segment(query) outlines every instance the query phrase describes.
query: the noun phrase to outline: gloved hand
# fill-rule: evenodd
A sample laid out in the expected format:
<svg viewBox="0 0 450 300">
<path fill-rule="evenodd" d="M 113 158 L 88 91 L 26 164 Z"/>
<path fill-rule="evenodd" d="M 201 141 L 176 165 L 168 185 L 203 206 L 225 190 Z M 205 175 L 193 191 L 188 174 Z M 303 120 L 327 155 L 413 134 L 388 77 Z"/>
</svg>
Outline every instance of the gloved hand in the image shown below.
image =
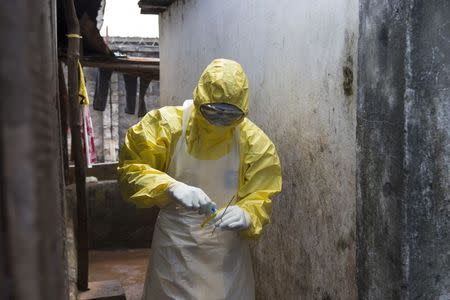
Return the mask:
<svg viewBox="0 0 450 300">
<path fill-rule="evenodd" d="M 208 197 L 204 191 L 199 188 L 187 185 L 181 182 L 175 182 L 169 186 L 168 190 L 167 190 L 169 197 L 186 208 L 194 210 L 198 210 L 200 214 L 207 214 L 212 212 L 216 208 L 216 204 Z"/>
<path fill-rule="evenodd" d="M 216 217 L 211 221 L 215 223 L 215 227 L 218 227 L 225 230 L 233 230 L 238 231 L 247 229 L 251 225 L 251 221 L 249 216 L 243 209 L 238 206 L 229 206 L 224 215 L 223 214 L 223 210 L 219 211 L 216 216 Z"/>
</svg>

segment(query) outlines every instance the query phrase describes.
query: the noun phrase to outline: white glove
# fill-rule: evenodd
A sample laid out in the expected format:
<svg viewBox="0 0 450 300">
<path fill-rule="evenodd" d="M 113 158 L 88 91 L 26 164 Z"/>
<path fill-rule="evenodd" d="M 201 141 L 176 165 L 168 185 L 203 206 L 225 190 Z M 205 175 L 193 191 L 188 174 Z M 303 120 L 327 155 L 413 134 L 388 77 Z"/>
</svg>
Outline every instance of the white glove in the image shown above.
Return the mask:
<svg viewBox="0 0 450 300">
<path fill-rule="evenodd" d="M 169 186 L 168 190 L 167 190 L 169 197 L 186 208 L 194 210 L 198 210 L 200 214 L 207 214 L 215 211 L 216 205 L 206 194 L 204 191 L 199 188 L 187 185 L 181 182 L 175 182 Z"/>
<path fill-rule="evenodd" d="M 223 210 L 219 211 L 216 216 L 216 217 L 211 221 L 215 223 L 215 227 L 218 227 L 225 230 L 233 230 L 238 231 L 247 229 L 251 225 L 251 221 L 249 216 L 243 209 L 238 206 L 229 206 L 226 210 L 224 215 Z"/>
</svg>

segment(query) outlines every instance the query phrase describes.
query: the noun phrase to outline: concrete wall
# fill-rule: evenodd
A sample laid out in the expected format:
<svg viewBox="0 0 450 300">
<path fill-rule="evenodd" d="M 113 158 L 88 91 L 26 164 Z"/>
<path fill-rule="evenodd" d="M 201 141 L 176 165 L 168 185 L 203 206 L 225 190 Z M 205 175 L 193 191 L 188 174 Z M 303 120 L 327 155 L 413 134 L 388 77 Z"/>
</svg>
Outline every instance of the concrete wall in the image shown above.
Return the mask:
<svg viewBox="0 0 450 300">
<path fill-rule="evenodd" d="M 151 239 L 156 218 L 158 212 L 158 208 L 138 209 L 132 204 L 125 201 L 122 197 L 116 180 L 110 180 L 87 184 L 88 204 L 88 213 L 90 249 L 95 249 L 108 248 L 112 249 L 141 248 L 149 248 L 151 244 Z"/>
<path fill-rule="evenodd" d="M 358 0 L 323 1 L 289 1 L 249 0 L 211 1 L 189 0 L 176 2 L 160 17 L 161 104 L 180 105 L 184 99 L 191 98 L 193 88 L 203 69 L 213 58 L 222 57 L 234 59 L 242 64 L 250 79 L 251 105 L 250 118 L 264 130 L 277 146 L 283 166 L 284 185 L 283 193 L 274 201 L 273 222 L 267 229 L 263 238 L 254 245 L 253 253 L 258 299 L 356 299 L 355 222 L 355 158 L 356 95 L 355 80 L 357 57 L 358 23 Z"/>
<path fill-rule="evenodd" d="M 89 249 L 118 249 L 141 248 L 149 248 L 151 244 L 151 239 L 158 210 L 158 208 L 138 209 L 132 204 L 127 202 L 123 199 L 119 190 L 119 186 L 116 180 L 107 180 L 103 181 L 87 183 L 88 222 L 89 226 Z M 75 186 L 72 184 L 67 187 L 66 194 L 69 206 L 75 198 Z"/>
<path fill-rule="evenodd" d="M 417 1 L 375 1 L 362 0 L 361 5 L 361 20 L 359 50 L 358 128 L 357 133 L 358 155 L 358 274 L 359 298 L 366 299 L 450 299 L 450 162 L 450 58 L 448 54 L 450 50 L 450 2 L 443 0 Z"/>
</svg>

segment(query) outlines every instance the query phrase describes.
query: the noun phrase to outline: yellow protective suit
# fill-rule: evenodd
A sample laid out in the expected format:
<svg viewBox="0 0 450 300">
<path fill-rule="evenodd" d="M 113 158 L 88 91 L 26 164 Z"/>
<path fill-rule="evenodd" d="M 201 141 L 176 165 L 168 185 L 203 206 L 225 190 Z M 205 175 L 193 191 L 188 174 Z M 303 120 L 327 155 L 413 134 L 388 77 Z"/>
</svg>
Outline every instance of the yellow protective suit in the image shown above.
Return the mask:
<svg viewBox="0 0 450 300">
<path fill-rule="evenodd" d="M 252 222 L 251 226 L 241 234 L 248 238 L 257 238 L 261 235 L 263 226 L 270 221 L 272 203 L 271 197 L 281 191 L 282 180 L 280 162 L 274 145 L 261 129 L 247 118 L 232 126 L 224 127 L 212 126 L 199 112 L 199 106 L 205 103 L 219 102 L 232 104 L 238 107 L 246 114 L 248 113 L 248 82 L 242 67 L 234 61 L 223 59 L 215 59 L 204 71 L 194 92 L 194 105 L 188 125 L 186 140 L 188 152 L 197 159 L 212 160 L 222 157 L 231 150 L 234 126 L 239 125 L 240 133 L 239 149 L 240 163 L 237 199 L 235 204 L 247 212 Z M 179 106 L 167 106 L 150 112 L 138 123 L 129 129 L 120 155 L 118 168 L 119 180 L 124 197 L 139 207 L 165 206 L 171 201 L 166 194 L 167 187 L 176 180 L 166 174 L 174 149 L 181 134 L 183 108 Z"/>
</svg>

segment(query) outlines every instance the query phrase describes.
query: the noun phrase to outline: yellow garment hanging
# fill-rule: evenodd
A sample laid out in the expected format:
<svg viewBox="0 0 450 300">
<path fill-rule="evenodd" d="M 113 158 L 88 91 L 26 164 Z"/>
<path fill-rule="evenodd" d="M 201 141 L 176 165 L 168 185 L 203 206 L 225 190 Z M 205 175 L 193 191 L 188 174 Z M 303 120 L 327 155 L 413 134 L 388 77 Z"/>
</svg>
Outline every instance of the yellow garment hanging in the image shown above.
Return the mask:
<svg viewBox="0 0 450 300">
<path fill-rule="evenodd" d="M 182 107 L 167 106 L 150 112 L 138 123 L 129 129 L 120 155 L 118 168 L 119 180 L 124 197 L 139 207 L 166 206 L 170 201 L 166 194 L 166 190 L 170 184 L 177 181 L 165 173 L 168 168 L 175 146 L 181 134 L 182 126 Z M 253 224 L 241 234 L 248 238 L 256 238 L 260 236 L 264 225 L 270 221 L 272 203 L 271 197 L 281 191 L 282 180 L 280 162 L 275 147 L 268 137 L 253 123 L 246 118 L 239 124 L 240 134 L 240 166 L 238 191 L 236 204 L 248 213 Z M 223 96 L 221 101 L 235 105 L 248 114 L 248 85 L 246 76 L 239 64 L 232 61 L 220 59 L 212 62 L 203 73 L 194 92 L 194 103 L 196 108 L 203 103 L 210 103 L 216 98 L 211 94 L 218 90 L 223 91 Z M 200 159 L 216 159 L 229 152 L 233 127 L 218 127 L 209 124 L 194 107 L 189 123 L 186 138 L 189 153 Z"/>
<path fill-rule="evenodd" d="M 78 63 L 79 75 L 79 98 L 80 104 L 85 105 L 89 105 L 89 101 L 88 94 L 85 82 L 85 79 L 82 66 L 79 61 Z"/>
</svg>

